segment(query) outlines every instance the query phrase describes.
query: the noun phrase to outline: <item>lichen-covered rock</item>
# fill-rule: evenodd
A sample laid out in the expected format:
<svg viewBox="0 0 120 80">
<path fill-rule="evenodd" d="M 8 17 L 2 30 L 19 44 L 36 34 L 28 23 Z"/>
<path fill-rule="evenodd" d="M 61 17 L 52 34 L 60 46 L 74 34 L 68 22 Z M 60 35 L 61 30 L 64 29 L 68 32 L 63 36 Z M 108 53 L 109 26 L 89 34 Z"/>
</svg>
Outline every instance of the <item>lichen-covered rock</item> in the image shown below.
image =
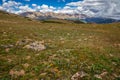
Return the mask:
<svg viewBox="0 0 120 80">
<path fill-rule="evenodd" d="M 34 42 L 33 42 L 29 44 L 24 46 L 24 48 L 29 49 L 35 50 L 36 51 L 40 51 L 46 49 L 45 45 L 42 44 L 41 41 L 36 41 Z"/>
</svg>

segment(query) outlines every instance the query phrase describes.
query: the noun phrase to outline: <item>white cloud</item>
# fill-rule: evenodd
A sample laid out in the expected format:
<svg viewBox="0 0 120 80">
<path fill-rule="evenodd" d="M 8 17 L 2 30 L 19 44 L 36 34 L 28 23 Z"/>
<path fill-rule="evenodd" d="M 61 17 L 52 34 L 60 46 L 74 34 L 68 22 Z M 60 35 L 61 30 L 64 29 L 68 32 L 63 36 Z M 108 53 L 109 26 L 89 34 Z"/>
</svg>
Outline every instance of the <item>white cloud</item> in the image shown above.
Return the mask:
<svg viewBox="0 0 120 80">
<path fill-rule="evenodd" d="M 85 1 L 72 2 L 65 5 L 72 7 L 75 7 L 76 11 L 77 12 L 82 14 L 86 14 L 86 15 L 94 17 L 94 16 L 99 17 L 104 17 L 111 18 L 109 17 L 116 19 L 120 19 L 120 1 L 118 0 L 83 0 Z"/>
<path fill-rule="evenodd" d="M 35 10 L 37 10 L 37 11 L 41 9 L 41 6 L 37 6 L 36 5 Z"/>
<path fill-rule="evenodd" d="M 4 10 L 8 12 L 15 13 L 15 10 L 16 12 L 21 4 L 20 2 L 10 1 L 7 2 L 4 2 L 1 6 L 1 10 Z"/>
<path fill-rule="evenodd" d="M 35 11 L 39 11 L 41 8 L 42 7 L 36 4 L 32 4 L 32 6 Z"/>
<path fill-rule="evenodd" d="M 26 6 L 20 6 L 19 9 L 23 12 L 31 12 L 36 10 L 31 8 L 30 9 L 29 5 L 24 5 Z"/>
<path fill-rule="evenodd" d="M 71 9 L 71 7 L 70 6 L 66 6 L 62 9 Z"/>
<path fill-rule="evenodd" d="M 48 5 L 43 4 L 41 7 L 43 9 L 48 9 Z"/>
<path fill-rule="evenodd" d="M 51 9 L 42 9 L 38 11 L 45 13 L 46 12 L 53 12 L 53 10 Z"/>
<path fill-rule="evenodd" d="M 43 4 L 42 6 L 41 4 L 41 9 L 38 11 L 43 12 L 53 12 L 57 9 L 55 7 L 46 5 L 47 4 Z"/>
<path fill-rule="evenodd" d="M 68 10 L 63 9 L 54 11 L 56 13 L 65 13 L 74 14 L 74 10 Z"/>
<path fill-rule="evenodd" d="M 36 7 L 38 5 L 36 4 L 32 4 L 33 7 Z"/>
<path fill-rule="evenodd" d="M 24 12 L 34 11 L 38 8 L 34 9 L 33 9 L 28 5 L 23 5 L 22 3 L 10 0 L 11 1 L 7 1 L 3 3 L 0 7 L 0 10 L 4 10 L 11 13 L 16 13 L 16 14 Z M 39 8 L 38 5 L 37 7 Z M 35 5 L 34 4 L 34 6 L 35 6 Z"/>
<path fill-rule="evenodd" d="M 45 4 L 41 5 L 42 6 L 35 4 L 31 4 L 32 7 L 29 7 L 31 6 L 27 4 L 25 5 L 19 2 L 14 1 L 10 0 L 11 1 L 7 1 L 3 3 L 0 7 L 0 10 L 4 10 L 11 13 L 16 13 L 17 14 L 25 12 L 31 12 L 35 11 L 46 12 L 55 12 L 53 11 L 57 9 L 56 8 L 52 6 L 49 6 Z"/>
<path fill-rule="evenodd" d="M 81 6 L 83 2 L 81 1 L 77 1 L 79 2 L 72 2 L 65 5 L 69 6 Z"/>
<path fill-rule="evenodd" d="M 55 7 L 51 6 L 48 8 L 55 10 L 53 9 L 57 9 Z"/>
</svg>

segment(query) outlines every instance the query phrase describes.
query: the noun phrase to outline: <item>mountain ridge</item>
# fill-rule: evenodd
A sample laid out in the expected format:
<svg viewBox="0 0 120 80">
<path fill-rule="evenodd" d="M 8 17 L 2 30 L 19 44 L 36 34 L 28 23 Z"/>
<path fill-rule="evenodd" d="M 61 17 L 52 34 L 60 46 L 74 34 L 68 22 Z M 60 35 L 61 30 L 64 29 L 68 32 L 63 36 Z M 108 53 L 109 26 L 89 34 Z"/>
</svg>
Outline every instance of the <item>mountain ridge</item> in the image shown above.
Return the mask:
<svg viewBox="0 0 120 80">
<path fill-rule="evenodd" d="M 113 19 L 111 18 L 97 17 L 91 17 L 84 14 L 75 14 L 61 13 L 47 12 L 44 13 L 40 12 L 24 12 L 26 13 L 22 13 L 19 15 L 33 19 L 41 20 L 56 19 L 73 20 L 71 21 L 81 21 L 85 23 L 93 23 L 104 24 L 109 23 L 120 22 L 120 20 Z"/>
<path fill-rule="evenodd" d="M 26 12 L 19 15 L 22 15 L 20 16 L 28 17 L 34 19 L 42 20 L 47 19 L 70 19 L 68 18 L 73 19 L 75 18 L 76 20 L 76 18 L 83 19 L 87 16 L 83 14 L 72 14 L 58 13 L 48 12 L 44 13 L 40 12 Z"/>
</svg>

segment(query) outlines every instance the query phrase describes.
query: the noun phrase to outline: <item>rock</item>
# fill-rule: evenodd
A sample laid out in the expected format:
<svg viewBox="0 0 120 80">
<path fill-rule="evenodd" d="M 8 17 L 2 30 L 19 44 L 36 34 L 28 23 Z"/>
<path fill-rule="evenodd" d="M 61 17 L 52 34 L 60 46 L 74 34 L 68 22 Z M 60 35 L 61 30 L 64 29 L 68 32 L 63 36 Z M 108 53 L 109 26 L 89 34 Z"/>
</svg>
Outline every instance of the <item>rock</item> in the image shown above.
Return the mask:
<svg viewBox="0 0 120 80">
<path fill-rule="evenodd" d="M 113 57 L 113 54 L 109 54 L 110 57 Z"/>
<path fill-rule="evenodd" d="M 42 73 L 38 76 L 43 77 L 44 77 L 48 74 L 46 73 Z"/>
<path fill-rule="evenodd" d="M 80 35 L 84 36 L 86 34 L 83 33 Z"/>
<path fill-rule="evenodd" d="M 39 56 L 41 54 L 37 53 L 39 54 L 35 54 L 35 56 Z"/>
<path fill-rule="evenodd" d="M 89 38 L 85 38 L 84 41 L 87 41 L 88 39 Z"/>
<path fill-rule="evenodd" d="M 40 51 L 46 49 L 46 47 L 40 42 L 42 41 L 37 41 L 33 42 L 29 44 L 24 46 L 24 48 L 31 49 L 36 51 Z"/>
<path fill-rule="evenodd" d="M 90 39 L 94 37 L 93 36 L 89 36 Z"/>
<path fill-rule="evenodd" d="M 31 39 L 22 39 L 24 40 L 17 41 L 16 44 L 17 45 L 24 45 L 32 41 Z"/>
<path fill-rule="evenodd" d="M 11 48 L 15 46 L 11 44 L 7 44 L 9 45 L 1 45 L 1 47 L 6 48 Z"/>
<path fill-rule="evenodd" d="M 11 69 L 9 73 L 12 77 L 16 77 L 23 76 L 25 75 L 25 71 L 23 70 L 18 71 L 12 70 Z"/>
<path fill-rule="evenodd" d="M 77 40 L 81 42 L 82 40 L 83 39 L 79 39 Z"/>
<path fill-rule="evenodd" d="M 103 78 L 99 75 L 97 74 L 93 76 L 96 78 L 101 79 Z"/>
<path fill-rule="evenodd" d="M 99 79 L 102 79 L 104 77 L 109 73 L 105 71 L 106 72 L 103 72 L 99 75 L 97 74 L 93 76 Z"/>
<path fill-rule="evenodd" d="M 113 65 L 117 66 L 117 63 L 116 62 L 112 62 Z"/>
<path fill-rule="evenodd" d="M 120 47 L 120 43 L 115 43 L 114 46 L 116 47 Z"/>
<path fill-rule="evenodd" d="M 28 60 L 32 57 L 30 56 L 26 56 L 26 58 L 24 59 Z"/>
<path fill-rule="evenodd" d="M 30 66 L 28 65 L 30 64 L 27 63 L 23 64 L 24 69 L 25 68 L 28 68 Z"/>
<path fill-rule="evenodd" d="M 61 41 L 64 40 L 66 39 L 60 36 L 60 39 Z"/>
<path fill-rule="evenodd" d="M 67 33 L 68 37 L 70 34 L 71 33 Z"/>
<path fill-rule="evenodd" d="M 84 77 L 87 76 L 87 73 L 83 72 L 85 71 L 81 71 L 76 73 L 71 77 L 71 80 L 79 80 Z"/>
<path fill-rule="evenodd" d="M 116 79 L 114 80 L 120 80 L 120 74 L 118 77 L 118 75 L 114 73 L 112 74 Z"/>
<path fill-rule="evenodd" d="M 8 58 L 9 59 L 7 59 L 9 63 L 13 61 L 12 60 Z"/>
<path fill-rule="evenodd" d="M 5 51 L 5 52 L 9 52 L 10 50 L 10 48 L 6 48 Z"/>
<path fill-rule="evenodd" d="M 108 73 L 109 72 L 104 72 L 99 75 L 102 77 L 103 77 L 107 75 Z"/>
</svg>

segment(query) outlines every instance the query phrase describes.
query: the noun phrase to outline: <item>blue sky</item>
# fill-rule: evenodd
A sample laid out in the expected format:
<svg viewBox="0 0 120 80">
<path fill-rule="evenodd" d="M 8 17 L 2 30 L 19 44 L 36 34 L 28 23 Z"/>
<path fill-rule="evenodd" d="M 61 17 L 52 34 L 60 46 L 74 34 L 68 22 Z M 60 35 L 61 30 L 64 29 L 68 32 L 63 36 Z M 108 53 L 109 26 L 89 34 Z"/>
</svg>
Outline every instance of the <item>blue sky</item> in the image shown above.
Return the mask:
<svg viewBox="0 0 120 80">
<path fill-rule="evenodd" d="M 33 12 L 38 11 L 36 12 L 41 12 L 45 13 L 46 12 L 63 13 L 76 14 L 76 13 L 79 14 L 84 14 L 90 17 L 104 17 L 108 18 L 119 19 L 120 21 L 120 0 L 0 0 L 0 10 L 2 10 L 12 13 L 18 14 L 26 12 Z"/>
<path fill-rule="evenodd" d="M 20 2 L 24 4 L 25 6 L 25 4 L 29 4 L 31 6 L 33 4 L 35 4 L 40 5 L 45 4 L 49 6 L 59 7 L 63 7 L 68 3 L 72 2 L 83 1 L 81 0 L 10 0 L 12 1 Z M 2 0 L 0 2 L 0 4 L 2 4 Z M 6 0 L 6 2 L 9 1 L 9 0 Z"/>
</svg>

